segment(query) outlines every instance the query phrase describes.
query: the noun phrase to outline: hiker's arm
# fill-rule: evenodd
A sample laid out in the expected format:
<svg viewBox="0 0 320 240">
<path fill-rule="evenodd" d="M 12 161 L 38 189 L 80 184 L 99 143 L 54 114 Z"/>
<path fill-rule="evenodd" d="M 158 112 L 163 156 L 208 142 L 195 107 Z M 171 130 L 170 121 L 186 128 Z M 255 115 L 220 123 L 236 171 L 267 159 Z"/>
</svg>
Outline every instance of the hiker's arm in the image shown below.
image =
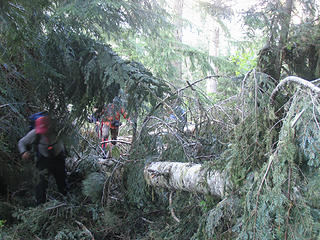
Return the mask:
<svg viewBox="0 0 320 240">
<path fill-rule="evenodd" d="M 29 131 L 24 137 L 19 140 L 18 145 L 18 149 L 23 159 L 27 159 L 29 157 L 30 153 L 29 153 L 27 148 L 34 142 L 36 138 L 36 133 L 34 128 L 33 130 Z"/>
</svg>

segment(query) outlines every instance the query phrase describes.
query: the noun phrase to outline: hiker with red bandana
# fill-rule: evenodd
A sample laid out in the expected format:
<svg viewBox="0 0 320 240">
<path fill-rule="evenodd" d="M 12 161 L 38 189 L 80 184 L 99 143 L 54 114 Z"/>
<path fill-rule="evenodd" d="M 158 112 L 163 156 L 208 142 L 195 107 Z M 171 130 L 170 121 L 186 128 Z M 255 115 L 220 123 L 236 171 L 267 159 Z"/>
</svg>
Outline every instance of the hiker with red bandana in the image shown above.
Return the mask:
<svg viewBox="0 0 320 240">
<path fill-rule="evenodd" d="M 65 159 L 65 148 L 61 140 L 59 140 L 55 131 L 52 126 L 50 118 L 47 116 L 41 116 L 35 120 L 35 127 L 27 133 L 24 137 L 19 140 L 18 147 L 19 151 L 21 155 L 22 159 L 26 160 L 30 158 L 30 153 L 28 150 L 32 144 L 34 145 L 37 157 L 36 168 L 39 175 L 39 181 L 36 187 L 36 196 L 37 204 L 45 203 L 46 199 L 46 192 L 48 185 L 48 179 L 50 174 L 52 174 L 56 181 L 58 189 L 61 194 L 66 195 L 66 182 Z"/>
</svg>

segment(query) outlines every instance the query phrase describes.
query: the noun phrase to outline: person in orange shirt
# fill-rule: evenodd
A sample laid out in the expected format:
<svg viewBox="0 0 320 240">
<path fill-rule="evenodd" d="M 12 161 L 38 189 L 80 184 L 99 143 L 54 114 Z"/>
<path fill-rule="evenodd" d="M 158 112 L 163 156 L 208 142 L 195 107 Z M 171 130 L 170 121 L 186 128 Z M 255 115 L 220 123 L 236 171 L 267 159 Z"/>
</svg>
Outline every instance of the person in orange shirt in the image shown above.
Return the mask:
<svg viewBox="0 0 320 240">
<path fill-rule="evenodd" d="M 119 128 L 121 124 L 120 119 L 122 114 L 123 117 L 129 121 L 129 118 L 127 119 L 127 114 L 123 108 L 122 107 L 121 100 L 117 97 L 112 101 L 114 102 L 110 103 L 103 109 L 100 127 L 101 144 L 102 150 L 103 148 L 104 153 L 106 153 L 107 145 L 108 144 L 109 132 L 111 133 L 111 143 L 112 145 L 116 145 L 117 141 L 116 142 L 119 131 Z M 111 155 L 108 156 L 111 157 Z"/>
</svg>

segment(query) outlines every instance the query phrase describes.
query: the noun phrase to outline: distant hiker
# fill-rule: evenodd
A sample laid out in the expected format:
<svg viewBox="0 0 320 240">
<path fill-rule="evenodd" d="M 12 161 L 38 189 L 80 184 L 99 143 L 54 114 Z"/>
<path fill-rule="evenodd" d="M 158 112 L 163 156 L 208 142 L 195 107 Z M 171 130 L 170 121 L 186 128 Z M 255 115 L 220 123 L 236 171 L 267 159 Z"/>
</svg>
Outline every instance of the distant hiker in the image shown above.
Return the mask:
<svg viewBox="0 0 320 240">
<path fill-rule="evenodd" d="M 127 118 L 127 114 L 122 106 L 121 101 L 117 96 L 116 98 L 114 98 L 113 102 L 108 104 L 102 112 L 102 117 L 100 127 L 102 146 L 101 146 L 104 152 L 105 153 L 106 153 L 107 143 L 109 136 L 109 130 L 111 133 L 112 145 L 116 145 L 116 142 L 119 131 L 119 128 L 121 124 L 120 120 L 121 116 L 122 115 L 125 119 L 130 120 L 128 119 Z"/>
<path fill-rule="evenodd" d="M 172 110 L 169 110 L 169 119 L 174 122 L 177 123 L 178 129 L 180 129 L 180 131 L 183 131 L 185 126 L 186 126 L 187 122 L 187 116 L 185 110 L 180 106 L 175 106 L 172 112 Z"/>
<path fill-rule="evenodd" d="M 183 131 L 185 126 L 186 126 L 187 122 L 187 115 L 185 110 L 180 106 L 176 106 L 174 109 L 174 111 L 176 115 L 178 118 L 178 128 Z"/>
<path fill-rule="evenodd" d="M 100 121 L 101 115 L 100 117 L 101 113 L 102 112 L 99 112 L 98 108 L 94 108 L 93 112 L 93 116 L 94 122 L 93 122 L 95 125 L 95 131 L 97 135 L 98 137 L 99 135 Z"/>
<path fill-rule="evenodd" d="M 88 120 L 89 122 L 94 124 L 95 125 L 94 130 L 98 137 L 99 133 L 99 127 L 100 123 L 99 120 L 100 116 L 99 115 L 98 108 L 94 108 L 93 111 L 93 112 L 89 117 L 88 115 Z"/>
<path fill-rule="evenodd" d="M 36 187 L 36 196 L 37 204 L 40 204 L 46 202 L 46 191 L 48 186 L 48 182 L 49 174 L 53 175 L 56 181 L 58 189 L 61 194 L 66 195 L 66 182 L 65 159 L 65 148 L 62 142 L 57 139 L 57 134 L 52 126 L 51 120 L 47 115 L 43 115 L 38 117 L 35 121 L 34 129 L 30 130 L 24 137 L 19 140 L 18 144 L 18 148 L 22 158 L 25 160 L 30 158 L 30 153 L 28 150 L 30 146 L 34 145 L 36 153 L 37 159 L 36 165 L 37 173 L 39 177 L 38 184 Z"/>
</svg>

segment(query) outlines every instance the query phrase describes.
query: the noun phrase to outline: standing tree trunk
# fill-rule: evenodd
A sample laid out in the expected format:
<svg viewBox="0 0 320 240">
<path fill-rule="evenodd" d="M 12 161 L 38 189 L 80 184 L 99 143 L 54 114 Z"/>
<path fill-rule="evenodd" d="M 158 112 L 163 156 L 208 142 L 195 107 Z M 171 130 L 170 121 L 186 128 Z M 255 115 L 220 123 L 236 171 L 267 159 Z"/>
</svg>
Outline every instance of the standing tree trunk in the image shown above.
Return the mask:
<svg viewBox="0 0 320 240">
<path fill-rule="evenodd" d="M 176 43 L 174 47 L 177 50 L 175 51 L 180 51 L 180 44 L 182 43 L 182 39 L 183 33 L 182 34 L 183 29 L 183 25 L 182 16 L 183 12 L 184 0 L 175 0 L 174 3 L 174 11 L 173 13 L 175 17 L 176 21 L 175 20 L 176 30 L 175 35 Z M 175 68 L 176 68 L 177 72 L 177 76 L 179 80 L 179 83 L 182 79 L 182 63 L 180 59 L 179 60 L 177 59 L 172 63 Z"/>
<path fill-rule="evenodd" d="M 280 33 L 280 37 L 278 49 L 278 56 L 276 64 L 276 74 L 275 79 L 280 79 L 283 60 L 282 55 L 283 55 L 283 51 L 287 42 L 290 25 L 291 17 L 293 6 L 293 0 L 286 0 L 286 3 L 283 11 L 280 15 L 281 26 Z"/>
<path fill-rule="evenodd" d="M 293 7 L 293 0 L 286 0 L 284 8 L 280 1 L 276 3 L 279 7 L 277 15 L 273 15 L 270 21 L 270 29 L 271 29 L 269 41 L 265 47 L 260 51 L 258 61 L 258 67 L 259 71 L 263 72 L 271 76 L 277 83 L 279 80 L 281 75 L 282 61 L 282 56 L 284 48 L 287 42 L 288 35 L 290 27 L 291 16 Z"/>
<path fill-rule="evenodd" d="M 209 42 L 208 41 L 209 46 L 208 48 L 209 50 L 209 55 L 212 56 L 218 57 L 219 53 L 220 41 L 220 29 L 217 23 L 211 18 L 209 22 L 211 23 L 210 26 L 209 35 L 210 33 Z M 209 78 L 206 83 L 206 87 L 207 93 L 216 93 L 217 91 L 217 80 L 214 78 Z M 217 75 L 220 73 L 218 73 L 219 69 L 215 66 L 213 66 L 213 68 L 216 76 Z"/>
</svg>

